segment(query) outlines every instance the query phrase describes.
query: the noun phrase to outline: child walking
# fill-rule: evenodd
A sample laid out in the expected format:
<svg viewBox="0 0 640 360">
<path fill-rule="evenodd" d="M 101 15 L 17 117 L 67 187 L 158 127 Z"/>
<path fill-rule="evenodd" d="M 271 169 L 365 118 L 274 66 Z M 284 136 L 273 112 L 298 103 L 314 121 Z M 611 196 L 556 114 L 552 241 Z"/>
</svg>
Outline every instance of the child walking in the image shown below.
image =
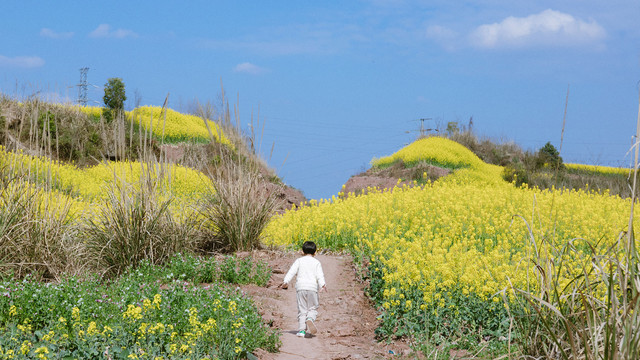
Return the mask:
<svg viewBox="0 0 640 360">
<path fill-rule="evenodd" d="M 318 330 L 315 325 L 319 304 L 318 292 L 326 291 L 325 281 L 321 263 L 315 258 L 316 246 L 315 242 L 307 241 L 302 245 L 303 256 L 295 260 L 295 261 L 285 276 L 283 282 L 279 287 L 287 289 L 290 281 L 297 275 L 296 284 L 296 288 L 298 311 L 298 337 L 305 337 L 306 334 L 314 335 Z"/>
</svg>

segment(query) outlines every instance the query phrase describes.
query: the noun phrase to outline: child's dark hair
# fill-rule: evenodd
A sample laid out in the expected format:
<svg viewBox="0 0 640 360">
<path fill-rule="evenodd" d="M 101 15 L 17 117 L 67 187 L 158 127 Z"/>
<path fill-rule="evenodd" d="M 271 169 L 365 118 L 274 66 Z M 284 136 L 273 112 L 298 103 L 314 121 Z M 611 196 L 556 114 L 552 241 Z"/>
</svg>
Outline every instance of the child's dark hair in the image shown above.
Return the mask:
<svg viewBox="0 0 640 360">
<path fill-rule="evenodd" d="M 306 241 L 302 246 L 303 253 L 305 254 L 309 254 L 314 255 L 316 251 L 316 245 L 314 242 L 310 241 Z"/>
</svg>

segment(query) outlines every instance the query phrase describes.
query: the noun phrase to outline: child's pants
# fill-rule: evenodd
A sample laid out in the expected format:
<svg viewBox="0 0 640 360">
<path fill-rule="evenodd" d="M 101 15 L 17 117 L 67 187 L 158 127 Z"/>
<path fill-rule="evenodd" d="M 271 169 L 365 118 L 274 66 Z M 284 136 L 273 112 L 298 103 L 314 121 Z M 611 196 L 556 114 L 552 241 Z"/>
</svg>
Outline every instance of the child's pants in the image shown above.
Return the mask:
<svg viewBox="0 0 640 360">
<path fill-rule="evenodd" d="M 307 318 L 311 319 L 315 322 L 319 305 L 318 293 L 316 291 L 304 290 L 298 290 L 297 293 L 298 315 L 299 331 L 306 331 L 306 325 L 305 323 Z"/>
</svg>

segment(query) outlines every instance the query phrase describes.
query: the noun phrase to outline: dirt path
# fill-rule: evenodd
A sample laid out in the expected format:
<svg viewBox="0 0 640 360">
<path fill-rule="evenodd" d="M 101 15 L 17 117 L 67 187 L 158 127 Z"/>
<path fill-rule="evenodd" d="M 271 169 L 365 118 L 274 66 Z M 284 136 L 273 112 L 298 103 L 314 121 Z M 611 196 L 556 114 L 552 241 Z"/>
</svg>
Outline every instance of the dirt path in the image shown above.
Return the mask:
<svg viewBox="0 0 640 360">
<path fill-rule="evenodd" d="M 287 270 L 299 254 L 274 252 L 260 252 L 253 255 L 269 262 L 274 272 L 272 279 L 266 289 L 253 286 L 242 288 L 246 293 L 253 297 L 265 320 L 281 331 L 282 346 L 279 353 L 275 354 L 259 351 L 256 355 L 261 359 L 273 360 L 320 359 L 379 359 L 390 358 L 390 350 L 397 354 L 407 347 L 401 344 L 388 345 L 375 341 L 374 332 L 377 323 L 376 313 L 368 299 L 364 296 L 363 285 L 357 281 L 350 259 L 346 256 L 332 255 L 318 255 L 317 258 L 322 264 L 328 291 L 320 294 L 320 308 L 316 323 L 318 330 L 317 336 L 309 338 L 296 338 L 297 326 L 297 310 L 295 289 L 292 285 L 288 290 L 280 290 L 276 287 L 282 281 Z"/>
</svg>

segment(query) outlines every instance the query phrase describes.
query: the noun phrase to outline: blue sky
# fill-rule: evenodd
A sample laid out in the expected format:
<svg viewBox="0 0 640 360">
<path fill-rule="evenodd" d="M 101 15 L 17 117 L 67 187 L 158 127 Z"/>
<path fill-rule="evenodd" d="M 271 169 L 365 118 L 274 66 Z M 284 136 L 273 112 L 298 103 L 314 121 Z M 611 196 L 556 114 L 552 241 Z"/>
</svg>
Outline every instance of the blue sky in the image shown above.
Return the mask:
<svg viewBox="0 0 640 360">
<path fill-rule="evenodd" d="M 0 91 L 20 97 L 37 93 L 56 101 L 75 101 L 80 67 L 88 67 L 89 100 L 100 104 L 104 85 L 109 77 L 121 77 L 125 82 L 130 107 L 138 97 L 143 105 L 161 105 L 168 93 L 170 107 L 181 111 L 196 98 L 203 102 L 219 98 L 221 80 L 232 105 L 237 103 L 244 130 L 252 120 L 264 124 L 264 133 L 260 136 L 264 156 L 286 183 L 302 190 L 310 198 L 331 197 L 350 176 L 367 169 L 371 158 L 389 155 L 416 138 L 420 118 L 433 118 L 425 123 L 430 127 L 444 127 L 453 120 L 466 125 L 472 116 L 476 134 L 500 141 L 514 141 L 526 149 L 535 150 L 550 141 L 559 148 L 567 87 L 570 91 L 561 154 L 566 162 L 621 166 L 630 164 L 629 150 L 638 114 L 638 94 L 640 75 L 640 3 L 636 1 L 602 0 L 509 1 L 505 0 L 460 1 L 359 0 L 315 2 L 121 1 L 98 2 L 92 1 L 2 1 L 0 12 Z"/>
</svg>

